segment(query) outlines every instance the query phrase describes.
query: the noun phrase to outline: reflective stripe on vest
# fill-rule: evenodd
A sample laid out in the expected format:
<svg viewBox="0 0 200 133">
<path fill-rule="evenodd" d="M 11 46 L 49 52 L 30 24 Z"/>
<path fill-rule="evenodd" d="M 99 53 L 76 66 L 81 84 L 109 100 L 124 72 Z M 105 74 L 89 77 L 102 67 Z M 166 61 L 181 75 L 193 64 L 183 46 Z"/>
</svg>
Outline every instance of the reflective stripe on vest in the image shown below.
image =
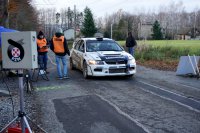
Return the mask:
<svg viewBox="0 0 200 133">
<path fill-rule="evenodd" d="M 54 36 L 53 38 L 54 52 L 57 53 L 64 53 L 65 52 L 64 45 L 64 36 L 58 37 Z"/>
<path fill-rule="evenodd" d="M 45 38 L 43 39 L 37 39 L 37 44 L 40 49 L 39 48 L 38 52 L 47 52 L 48 50 L 48 48 L 42 48 L 42 47 L 47 45 L 47 42 Z"/>
</svg>

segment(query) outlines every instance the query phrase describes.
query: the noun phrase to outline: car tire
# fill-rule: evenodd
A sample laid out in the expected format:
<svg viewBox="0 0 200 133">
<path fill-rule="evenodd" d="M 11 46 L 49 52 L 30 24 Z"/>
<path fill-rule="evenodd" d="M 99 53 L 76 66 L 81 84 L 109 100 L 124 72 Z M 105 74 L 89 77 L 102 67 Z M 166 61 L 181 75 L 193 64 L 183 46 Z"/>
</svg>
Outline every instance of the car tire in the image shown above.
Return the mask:
<svg viewBox="0 0 200 133">
<path fill-rule="evenodd" d="M 83 65 L 83 75 L 86 80 L 89 76 L 88 75 L 88 71 L 86 62 L 84 62 Z"/>
<path fill-rule="evenodd" d="M 75 68 L 71 57 L 70 60 L 70 68 L 71 70 L 75 70 Z"/>
</svg>

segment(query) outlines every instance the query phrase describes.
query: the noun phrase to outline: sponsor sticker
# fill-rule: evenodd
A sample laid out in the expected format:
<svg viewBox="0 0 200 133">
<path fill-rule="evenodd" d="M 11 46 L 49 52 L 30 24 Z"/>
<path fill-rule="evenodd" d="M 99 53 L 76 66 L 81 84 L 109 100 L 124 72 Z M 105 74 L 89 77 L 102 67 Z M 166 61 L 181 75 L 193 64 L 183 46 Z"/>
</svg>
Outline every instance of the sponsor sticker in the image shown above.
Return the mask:
<svg viewBox="0 0 200 133">
<path fill-rule="evenodd" d="M 14 41 L 11 39 L 9 39 L 8 42 L 10 44 L 7 51 L 8 57 L 9 57 L 11 61 L 16 62 L 20 62 L 24 57 L 24 49 L 20 43 L 19 45 L 19 43 Z"/>
</svg>

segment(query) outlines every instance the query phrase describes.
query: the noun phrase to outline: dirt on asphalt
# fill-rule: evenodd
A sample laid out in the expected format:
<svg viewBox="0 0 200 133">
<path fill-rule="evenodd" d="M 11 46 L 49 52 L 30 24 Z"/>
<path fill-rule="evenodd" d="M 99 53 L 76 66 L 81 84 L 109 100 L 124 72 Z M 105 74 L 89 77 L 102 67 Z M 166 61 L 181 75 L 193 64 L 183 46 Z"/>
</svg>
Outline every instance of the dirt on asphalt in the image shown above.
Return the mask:
<svg viewBox="0 0 200 133">
<path fill-rule="evenodd" d="M 176 71 L 178 65 L 178 61 L 164 61 L 154 60 L 150 60 L 148 61 L 137 61 L 137 64 L 143 66 L 154 69 L 166 71 Z"/>
</svg>

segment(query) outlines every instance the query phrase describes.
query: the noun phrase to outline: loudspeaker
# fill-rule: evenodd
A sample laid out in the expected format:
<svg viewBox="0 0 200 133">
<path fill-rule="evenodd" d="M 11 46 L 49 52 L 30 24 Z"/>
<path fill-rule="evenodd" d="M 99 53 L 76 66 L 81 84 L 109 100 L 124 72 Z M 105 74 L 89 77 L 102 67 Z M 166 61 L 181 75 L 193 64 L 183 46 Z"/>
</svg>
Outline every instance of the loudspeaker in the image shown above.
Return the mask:
<svg viewBox="0 0 200 133">
<path fill-rule="evenodd" d="M 37 52 L 37 48 L 36 41 L 37 40 L 35 31 L 28 31 L 24 32 L 2 32 L 2 56 L 3 68 L 14 69 L 31 69 L 38 68 Z"/>
</svg>

